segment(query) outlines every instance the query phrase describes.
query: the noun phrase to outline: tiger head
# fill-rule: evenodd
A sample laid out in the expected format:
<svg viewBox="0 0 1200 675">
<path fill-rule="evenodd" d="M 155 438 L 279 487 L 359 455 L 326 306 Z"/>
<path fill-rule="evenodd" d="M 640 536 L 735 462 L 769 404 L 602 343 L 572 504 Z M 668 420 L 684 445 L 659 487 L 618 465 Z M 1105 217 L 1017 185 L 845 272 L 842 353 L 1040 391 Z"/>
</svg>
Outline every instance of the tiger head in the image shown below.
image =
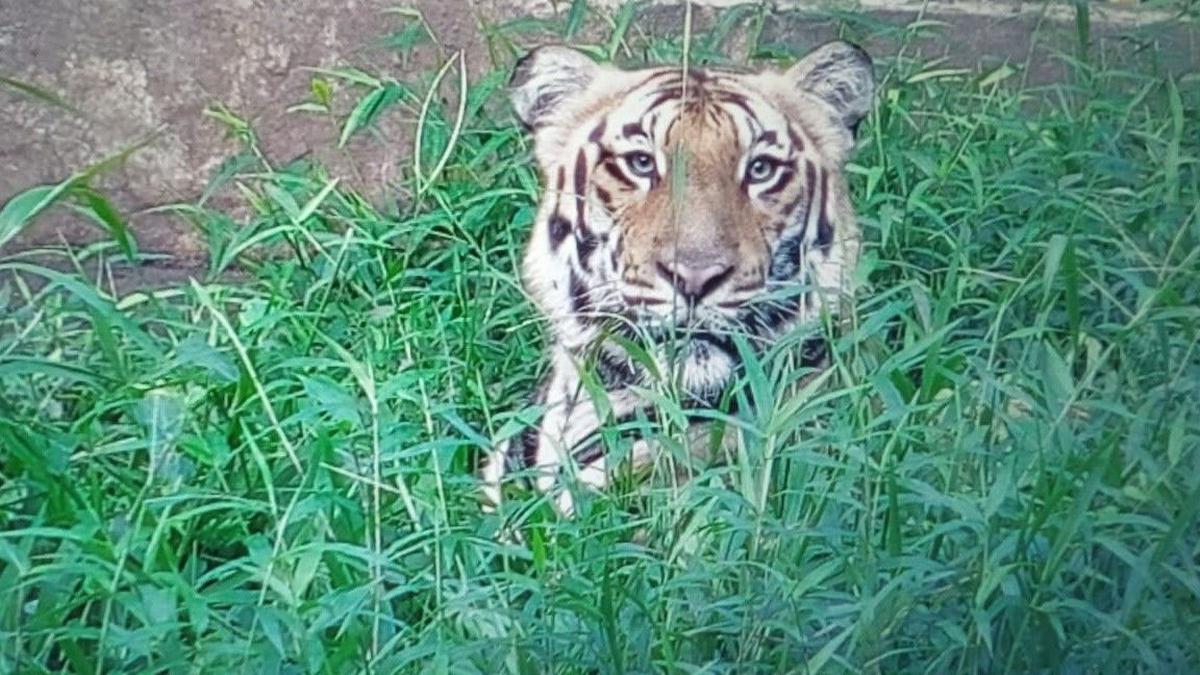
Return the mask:
<svg viewBox="0 0 1200 675">
<path fill-rule="evenodd" d="M 524 260 L 523 280 L 539 308 L 552 319 L 558 343 L 572 350 L 597 339 L 606 316 L 649 331 L 688 331 L 692 372 L 684 377 L 701 389 L 723 378 L 735 356 L 726 336 L 733 329 L 768 338 L 808 318 L 846 292 L 857 257 L 859 236 L 842 171 L 858 125 L 871 108 L 875 86 L 871 60 L 858 46 L 834 41 L 818 48 L 789 69 L 757 72 L 670 67 L 630 70 L 599 64 L 574 49 L 555 46 L 537 48 L 517 64 L 511 84 L 512 101 L 519 118 L 531 131 L 545 189 Z"/>
</svg>

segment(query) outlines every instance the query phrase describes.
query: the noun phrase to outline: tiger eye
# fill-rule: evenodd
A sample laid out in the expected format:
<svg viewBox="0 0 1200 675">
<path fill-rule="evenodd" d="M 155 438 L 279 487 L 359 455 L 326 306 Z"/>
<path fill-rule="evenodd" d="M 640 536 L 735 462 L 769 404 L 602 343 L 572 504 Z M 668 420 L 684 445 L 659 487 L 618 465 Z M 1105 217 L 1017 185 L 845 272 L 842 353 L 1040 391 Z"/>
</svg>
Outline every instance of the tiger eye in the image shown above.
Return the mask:
<svg viewBox="0 0 1200 675">
<path fill-rule="evenodd" d="M 752 161 L 747 170 L 747 178 L 749 182 L 756 183 L 764 182 L 772 176 L 775 170 L 775 165 L 771 160 L 759 157 Z"/>
<path fill-rule="evenodd" d="M 642 152 L 632 152 L 625 156 L 626 163 L 632 173 L 640 177 L 651 177 L 655 174 L 656 166 L 654 157 L 648 153 Z"/>
</svg>

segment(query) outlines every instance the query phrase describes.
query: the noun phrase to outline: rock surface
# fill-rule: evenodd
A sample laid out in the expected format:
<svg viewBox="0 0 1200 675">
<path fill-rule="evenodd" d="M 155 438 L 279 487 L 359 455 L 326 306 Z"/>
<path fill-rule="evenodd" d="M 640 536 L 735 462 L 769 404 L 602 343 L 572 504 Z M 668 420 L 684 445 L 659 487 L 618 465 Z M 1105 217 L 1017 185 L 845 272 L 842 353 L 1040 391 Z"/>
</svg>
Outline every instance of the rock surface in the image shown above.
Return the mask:
<svg viewBox="0 0 1200 675">
<path fill-rule="evenodd" d="M 353 66 L 403 79 L 406 70 L 429 70 L 454 49 L 466 49 L 469 72 L 476 74 L 491 66 L 480 26 L 527 14 L 546 16 L 556 11 L 552 0 L 419 0 L 406 6 L 421 12 L 440 44 L 419 49 L 408 58 L 382 44 L 383 38 L 402 29 L 406 19 L 384 11 L 400 4 L 392 0 L 91 0 L 9 0 L 0 5 L 0 74 L 55 92 L 81 111 L 75 115 L 0 87 L 0 203 L 34 184 L 58 182 L 78 169 L 158 132 L 154 140 L 102 183 L 135 227 L 142 249 L 170 254 L 177 268 L 203 264 L 201 236 L 179 220 L 139 213 L 148 207 L 198 198 L 218 166 L 237 149 L 222 125 L 203 112 L 218 103 L 253 123 L 266 155 L 277 163 L 312 154 L 372 197 L 383 198 L 408 152 L 407 130 L 413 120 L 390 119 L 383 135 L 355 139 L 345 153 L 336 150 L 337 129 L 331 118 L 286 111 L 308 97 L 313 67 Z M 981 60 L 1039 63 L 1034 76 L 1052 80 L 1060 70 L 1051 53 L 1073 49 L 1074 23 L 1035 10 L 1042 4 L 934 2 L 923 18 L 948 21 L 940 39 L 917 44 L 925 55 L 947 54 L 951 61 L 973 66 Z M 1194 71 L 1198 52 L 1196 25 L 1162 20 L 1164 16 L 1122 10 L 1093 15 L 1093 37 L 1119 52 L 1154 43 L 1156 59 L 1166 54 L 1163 68 Z M 832 37 L 840 28 L 878 33 L 878 26 L 902 26 L 917 17 L 921 2 L 869 0 L 864 22 L 839 23 L 816 2 L 777 2 L 806 10 L 769 25 L 772 40 L 807 42 Z M 68 215 L 44 217 L 8 248 L 93 240 L 98 233 Z M 682 18 L 678 3 L 656 2 L 638 25 L 669 32 Z M 711 21 L 728 0 L 697 2 L 698 21 Z M 876 38 L 875 52 L 887 55 L 895 43 Z M 615 0 L 596 0 L 594 7 L 617 6 Z M 559 0 L 559 12 L 571 3 Z"/>
</svg>

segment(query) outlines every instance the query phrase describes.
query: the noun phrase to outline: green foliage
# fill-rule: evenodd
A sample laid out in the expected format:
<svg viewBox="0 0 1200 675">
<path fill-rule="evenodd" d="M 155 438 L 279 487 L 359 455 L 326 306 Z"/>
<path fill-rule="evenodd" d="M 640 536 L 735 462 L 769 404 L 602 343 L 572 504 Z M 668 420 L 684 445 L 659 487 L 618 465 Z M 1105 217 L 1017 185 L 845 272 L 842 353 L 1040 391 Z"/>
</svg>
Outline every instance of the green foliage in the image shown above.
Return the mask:
<svg viewBox="0 0 1200 675">
<path fill-rule="evenodd" d="M 828 672 L 1182 672 L 1200 662 L 1200 413 L 1200 223 L 1196 87 L 1141 73 L 1084 69 L 1076 84 L 1023 90 L 1014 66 L 978 74 L 905 59 L 881 60 L 882 94 L 850 173 L 867 243 L 857 311 L 834 333 L 834 367 L 813 384 L 791 362 L 798 335 L 750 362 L 727 433 L 740 434 L 735 455 L 686 484 L 673 482 L 682 413 L 668 387 L 657 393 L 659 422 L 635 422 L 672 449 L 653 478 L 582 500 L 578 519 L 557 520 L 542 497 L 515 489 L 500 515 L 480 514 L 471 470 L 480 451 L 536 418 L 522 402 L 541 372 L 542 331 L 515 277 L 537 190 L 528 147 L 504 110 L 500 71 L 473 84 L 462 106 L 427 94 L 439 79 L 450 90 L 460 71 L 449 57 L 442 72 L 399 84 L 353 70 L 323 72 L 305 112 L 331 113 L 331 81 L 362 94 L 339 121 L 344 140 L 398 111 L 421 119 L 416 159 L 400 209 L 381 212 L 312 165 L 270 167 L 258 152 L 252 130 L 226 109 L 213 110 L 247 145 L 216 177 L 213 186 L 238 184 L 251 213 L 238 220 L 201 202 L 174 208 L 209 237 L 212 276 L 179 288 L 117 295 L 79 273 L 48 270 L 13 254 L 0 262 L 0 669 L 6 672 Z M 598 50 L 614 56 L 636 21 L 625 9 Z M 697 59 L 722 48 L 730 24 L 694 36 Z M 26 223 L 37 188 L 5 205 L 6 222 Z M 571 3 L 560 30 L 582 34 L 591 14 Z M 608 430 L 613 453 L 628 452 L 627 435 Z M 683 47 L 677 38 L 643 46 L 669 54 Z M 292 254 L 283 260 L 251 255 L 274 246 Z M 761 15 L 743 13 L 752 35 Z"/>
<path fill-rule="evenodd" d="M 55 205 L 67 205 L 106 232 L 118 246 L 127 259 L 134 260 L 137 256 L 136 241 L 118 211 L 101 192 L 90 185 L 98 176 L 118 165 L 134 153 L 152 141 L 152 137 L 128 147 L 57 184 L 35 186 L 11 197 L 0 209 L 0 248 L 2 248 L 38 217 Z"/>
<path fill-rule="evenodd" d="M 53 92 L 30 83 L 0 74 L 0 89 L 6 89 L 17 92 L 24 96 L 52 107 L 75 114 L 79 114 L 79 110 Z"/>
</svg>

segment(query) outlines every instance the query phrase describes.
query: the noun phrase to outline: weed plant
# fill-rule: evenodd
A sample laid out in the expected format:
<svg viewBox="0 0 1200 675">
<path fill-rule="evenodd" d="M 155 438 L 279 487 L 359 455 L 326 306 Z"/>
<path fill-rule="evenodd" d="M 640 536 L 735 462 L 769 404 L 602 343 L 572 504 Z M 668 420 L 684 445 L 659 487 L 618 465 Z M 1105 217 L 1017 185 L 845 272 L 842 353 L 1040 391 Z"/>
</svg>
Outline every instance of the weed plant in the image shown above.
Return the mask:
<svg viewBox="0 0 1200 675">
<path fill-rule="evenodd" d="M 50 205 L 69 204 L 121 236 L 91 247 L 3 253 L 0 286 L 0 671 L 17 673 L 680 672 L 1081 673 L 1196 672 L 1200 667 L 1200 179 L 1200 81 L 1099 65 L 1064 47 L 1074 77 L 1048 87 L 1025 84 L 1026 64 L 959 70 L 907 50 L 877 58 L 882 92 L 848 172 L 866 240 L 857 305 L 842 325 L 814 327 L 831 337 L 833 368 L 798 393 L 789 340 L 750 360 L 731 396 L 742 404 L 727 426 L 740 439 L 732 460 L 681 486 L 662 475 L 583 500 L 578 518 L 561 520 L 538 494 L 514 488 L 499 515 L 479 511 L 473 470 L 480 452 L 537 420 L 525 400 L 543 369 L 544 329 L 515 277 L 539 187 L 528 145 L 508 112 L 502 88 L 523 23 L 487 30 L 498 66 L 461 89 L 463 61 L 400 81 L 351 69 L 320 72 L 299 114 L 333 114 L 349 140 L 388 116 L 415 121 L 415 153 L 394 206 L 377 208 L 310 163 L 273 166 L 258 151 L 252 128 L 227 109 L 210 111 L 243 139 L 244 151 L 215 175 L 211 191 L 239 189 L 246 208 L 236 217 L 201 201 L 160 210 L 191 221 L 208 240 L 211 273 L 185 286 L 116 293 L 109 275 L 139 259 L 121 218 L 79 173 L 72 183 L 30 189 L 0 210 L 0 242 Z M 641 36 L 635 8 L 613 16 L 594 50 L 599 58 L 722 60 L 737 30 L 754 58 L 797 56 L 812 45 L 761 44 L 762 10 L 738 13 L 683 39 Z M 656 391 L 658 421 L 636 423 L 678 453 L 682 410 L 667 386 Z M 579 1 L 562 21 L 532 27 L 575 37 L 593 22 Z M 391 42 L 404 50 L 425 32 L 417 23 Z M 627 452 L 625 435 L 609 430 L 611 452 Z M 350 91 L 357 102 L 340 113 L 334 92 Z"/>
</svg>

